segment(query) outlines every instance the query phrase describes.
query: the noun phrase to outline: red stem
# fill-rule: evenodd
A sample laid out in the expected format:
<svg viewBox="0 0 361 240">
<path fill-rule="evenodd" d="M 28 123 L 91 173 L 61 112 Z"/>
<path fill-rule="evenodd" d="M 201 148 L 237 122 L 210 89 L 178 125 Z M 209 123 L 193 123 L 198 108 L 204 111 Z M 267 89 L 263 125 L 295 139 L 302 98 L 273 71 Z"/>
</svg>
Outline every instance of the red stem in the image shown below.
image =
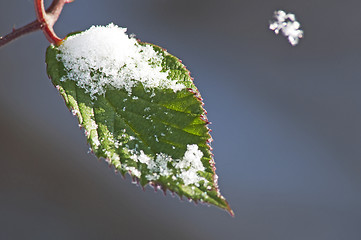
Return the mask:
<svg viewBox="0 0 361 240">
<path fill-rule="evenodd" d="M 63 8 L 64 4 L 72 2 L 74 0 L 54 0 L 49 8 L 45 11 L 44 2 L 43 0 L 34 0 L 35 10 L 37 16 L 37 20 L 42 23 L 43 23 L 42 28 L 44 34 L 48 41 L 56 45 L 60 45 L 62 43 L 63 39 L 59 38 L 55 33 L 53 29 L 53 27 L 59 16 Z"/>
</svg>

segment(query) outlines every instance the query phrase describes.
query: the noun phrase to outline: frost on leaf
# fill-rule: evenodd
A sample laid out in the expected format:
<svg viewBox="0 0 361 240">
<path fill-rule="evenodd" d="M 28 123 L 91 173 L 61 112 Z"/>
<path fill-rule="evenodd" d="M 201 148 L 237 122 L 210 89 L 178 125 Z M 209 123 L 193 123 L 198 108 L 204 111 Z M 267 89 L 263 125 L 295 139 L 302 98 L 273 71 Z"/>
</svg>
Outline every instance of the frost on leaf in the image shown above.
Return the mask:
<svg viewBox="0 0 361 240">
<path fill-rule="evenodd" d="M 294 14 L 290 13 L 286 14 L 284 11 L 280 10 L 274 12 L 275 21 L 271 22 L 269 28 L 275 32 L 277 35 L 281 31 L 284 36 L 288 38 L 290 44 L 294 46 L 298 44 L 299 40 L 299 39 L 303 37 L 303 30 L 300 30 L 300 24 L 296 19 Z"/>
<path fill-rule="evenodd" d="M 126 33 L 127 29 L 118 27 L 112 23 L 105 27 L 99 26 L 93 26 L 88 30 L 70 37 L 59 47 L 60 52 L 57 56 L 58 60 L 63 62 L 65 69 L 69 72 L 60 81 L 72 80 L 76 82 L 79 87 L 84 88 L 93 99 L 98 94 L 104 94 L 106 86 L 111 86 L 118 89 L 125 89 L 130 94 L 133 86 L 140 82 L 146 88 L 152 88 L 156 87 L 163 88 L 169 88 L 177 91 L 186 87 L 182 84 L 168 78 L 168 71 L 162 71 L 161 63 L 163 58 L 158 52 L 154 51 L 153 47 L 149 45 L 143 45 L 139 43 L 133 37 L 129 37 Z"/>
<path fill-rule="evenodd" d="M 208 122 L 200 95 L 184 65 L 176 58 L 158 46 L 140 42 L 126 34 L 126 29 L 110 24 L 104 27 L 97 26 L 81 33 L 68 36 L 64 43 L 58 47 L 51 45 L 47 51 L 47 70 L 52 81 L 63 97 L 68 108 L 77 116 L 80 126 L 84 128 L 91 149 L 97 157 L 106 159 L 115 169 L 123 174 L 128 173 L 143 186 L 149 184 L 178 194 L 196 202 L 200 201 L 218 206 L 233 213 L 225 199 L 219 192 L 213 159 L 210 146 L 211 137 L 207 126 Z"/>
</svg>

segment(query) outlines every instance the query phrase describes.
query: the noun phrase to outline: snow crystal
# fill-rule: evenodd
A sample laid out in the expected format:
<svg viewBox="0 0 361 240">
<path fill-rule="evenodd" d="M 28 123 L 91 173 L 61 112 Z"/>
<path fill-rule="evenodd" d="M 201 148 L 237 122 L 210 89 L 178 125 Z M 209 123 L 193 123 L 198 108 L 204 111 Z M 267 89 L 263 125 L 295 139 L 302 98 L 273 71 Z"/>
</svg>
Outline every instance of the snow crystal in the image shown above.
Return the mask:
<svg viewBox="0 0 361 240">
<path fill-rule="evenodd" d="M 156 162 L 159 173 L 162 176 L 167 176 L 171 175 L 172 172 L 171 171 L 167 166 L 168 162 L 172 161 L 172 158 L 167 155 L 163 153 L 159 154 L 157 154 L 155 162 Z"/>
<path fill-rule="evenodd" d="M 300 30 L 300 24 L 296 19 L 294 14 L 290 13 L 286 14 L 284 11 L 280 10 L 279 11 L 275 11 L 274 16 L 276 19 L 276 21 L 270 23 L 270 24 L 269 28 L 275 32 L 277 35 L 281 30 L 283 34 L 283 35 L 287 37 L 292 46 L 298 45 L 299 39 L 303 37 L 303 30 Z"/>
<path fill-rule="evenodd" d="M 137 158 L 138 161 L 142 163 L 144 163 L 148 165 L 149 165 L 151 161 L 150 157 L 148 157 L 141 149 L 140 154 Z"/>
<path fill-rule="evenodd" d="M 137 177 L 140 178 L 141 174 L 141 172 L 134 167 L 127 167 L 125 168 L 131 172 L 131 174 L 132 174 Z"/>
<path fill-rule="evenodd" d="M 146 175 L 146 179 L 150 181 L 158 180 L 161 175 L 167 177 L 171 176 L 174 181 L 181 179 L 185 185 L 193 184 L 198 187 L 200 181 L 204 181 L 204 184 L 208 184 L 208 182 L 205 178 L 198 175 L 198 171 L 204 171 L 205 169 L 201 160 L 203 153 L 198 148 L 196 144 L 187 145 L 187 149 L 184 155 L 181 159 L 174 159 L 170 156 L 164 153 L 157 153 L 154 159 L 148 156 L 142 151 L 140 151 L 140 154 L 133 154 L 130 159 L 147 165 L 147 169 L 149 170 L 150 174 Z M 175 175 L 173 175 L 173 170 L 177 171 Z"/>
<path fill-rule="evenodd" d="M 152 46 L 148 45 L 143 46 L 139 44 L 135 38 L 126 34 L 126 28 L 119 27 L 111 23 L 106 26 L 93 26 L 88 30 L 76 35 L 69 36 L 59 48 L 60 52 L 57 56 L 57 59 L 63 62 L 64 66 L 68 71 L 67 75 L 61 81 L 70 80 L 76 81 L 77 85 L 87 91 L 93 99 L 99 94 L 104 94 L 107 86 L 111 86 L 118 89 L 124 89 L 130 94 L 133 87 L 138 83 L 142 83 L 145 88 L 167 88 L 176 91 L 186 88 L 183 84 L 177 83 L 177 81 L 168 79 L 168 72 L 162 72 L 161 64 L 163 59 L 161 55 L 154 50 Z"/>
<path fill-rule="evenodd" d="M 199 176 L 198 176 L 197 172 L 200 171 L 204 171 L 204 167 L 201 161 L 202 156 L 203 158 L 203 153 L 199 150 L 197 144 L 192 144 L 194 145 L 187 145 L 187 150 L 184 155 L 184 156 L 181 161 L 180 161 L 174 166 L 177 168 L 181 169 L 181 172 L 179 176 L 183 181 L 185 185 L 194 184 L 197 186 L 199 186 L 198 182 L 202 180 L 206 181 L 205 179 Z"/>
</svg>

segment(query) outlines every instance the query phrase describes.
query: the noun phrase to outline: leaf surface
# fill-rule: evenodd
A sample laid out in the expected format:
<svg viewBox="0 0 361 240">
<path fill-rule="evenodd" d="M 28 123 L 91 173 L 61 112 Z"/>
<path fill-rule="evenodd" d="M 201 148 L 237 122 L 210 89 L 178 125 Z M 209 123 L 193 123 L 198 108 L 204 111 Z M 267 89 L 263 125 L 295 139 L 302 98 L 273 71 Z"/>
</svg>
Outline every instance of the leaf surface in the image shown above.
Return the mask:
<svg viewBox="0 0 361 240">
<path fill-rule="evenodd" d="M 181 197 L 212 204 L 233 213 L 225 199 L 219 192 L 213 159 L 210 146 L 211 138 L 207 125 L 208 123 L 200 95 L 191 78 L 189 72 L 179 60 L 158 46 L 144 43 L 139 43 L 144 46 L 149 45 L 163 57 L 161 63 L 162 71 L 168 71 L 168 78 L 184 85 L 184 89 L 177 91 L 161 88 L 145 88 L 141 82 L 133 86 L 130 93 L 126 90 L 107 86 L 103 94 L 98 94 L 95 98 L 85 89 L 77 85 L 75 81 L 67 79 L 69 70 L 64 67 L 64 63 L 58 56 L 61 52 L 60 48 L 53 45 L 49 46 L 46 54 L 47 72 L 52 81 L 64 99 L 67 106 L 78 119 L 80 126 L 84 128 L 88 142 L 92 150 L 97 157 L 106 159 L 113 167 L 124 175 L 128 173 L 143 186 L 149 185 L 176 193 Z"/>
</svg>

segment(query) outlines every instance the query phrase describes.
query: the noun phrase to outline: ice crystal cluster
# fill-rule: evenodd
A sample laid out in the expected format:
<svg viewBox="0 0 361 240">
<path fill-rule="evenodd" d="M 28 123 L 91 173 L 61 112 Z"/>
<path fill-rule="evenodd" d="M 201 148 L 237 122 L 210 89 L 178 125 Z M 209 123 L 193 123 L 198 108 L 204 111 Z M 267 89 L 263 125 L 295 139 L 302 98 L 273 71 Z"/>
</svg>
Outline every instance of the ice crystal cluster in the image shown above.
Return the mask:
<svg viewBox="0 0 361 240">
<path fill-rule="evenodd" d="M 160 176 L 168 177 L 173 175 L 173 169 L 175 169 L 177 173 L 173 176 L 173 180 L 181 179 L 185 185 L 193 184 L 198 187 L 202 180 L 204 185 L 207 185 L 208 181 L 204 178 L 198 175 L 197 171 L 204 171 L 205 169 L 201 161 L 203 154 L 198 148 L 196 144 L 187 145 L 187 149 L 184 155 L 181 159 L 174 159 L 166 154 L 162 153 L 157 153 L 155 159 L 153 159 L 142 152 L 141 150 L 138 154 L 134 153 L 131 157 L 133 161 L 142 163 L 146 165 L 150 173 L 146 176 L 147 180 L 152 181 L 158 180 Z M 128 169 L 139 178 L 141 176 L 141 172 L 137 171 L 133 172 L 132 169 Z"/>
<path fill-rule="evenodd" d="M 300 30 L 300 24 L 296 19 L 295 15 L 291 13 L 287 13 L 282 10 L 279 10 L 274 12 L 275 21 L 271 22 L 269 28 L 275 32 L 277 35 L 281 31 L 284 36 L 288 38 L 290 44 L 294 46 L 298 44 L 299 40 L 299 39 L 303 37 L 303 30 Z"/>
<path fill-rule="evenodd" d="M 140 82 L 146 88 L 166 88 L 173 89 L 175 92 L 186 87 L 175 80 L 168 79 L 168 73 L 163 71 L 161 66 L 163 57 L 149 45 L 142 45 L 133 37 L 126 34 L 127 29 L 119 27 L 111 23 L 106 26 L 93 26 L 88 30 L 76 35 L 69 36 L 59 48 L 61 53 L 57 55 L 58 60 L 61 60 L 68 71 L 67 75 L 63 77 L 62 81 L 69 80 L 76 81 L 78 86 L 85 89 L 94 100 L 97 94 L 104 94 L 106 90 L 109 86 L 119 89 L 125 89 L 130 94 L 133 86 Z"/>
</svg>

